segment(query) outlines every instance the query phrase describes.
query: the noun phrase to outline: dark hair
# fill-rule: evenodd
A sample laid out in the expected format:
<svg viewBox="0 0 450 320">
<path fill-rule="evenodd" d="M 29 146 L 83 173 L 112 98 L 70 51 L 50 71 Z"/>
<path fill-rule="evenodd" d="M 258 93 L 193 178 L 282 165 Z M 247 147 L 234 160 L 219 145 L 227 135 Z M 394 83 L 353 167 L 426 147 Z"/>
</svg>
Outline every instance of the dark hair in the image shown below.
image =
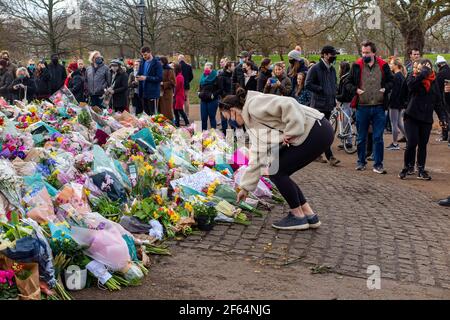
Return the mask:
<svg viewBox="0 0 450 320">
<path fill-rule="evenodd" d="M 230 67 L 236 62 L 230 61 L 229 61 L 225 64 L 224 69 L 224 70 L 228 70 L 232 68 Z"/>
<path fill-rule="evenodd" d="M 342 61 L 340 64 L 340 71 L 339 78 L 342 78 L 345 74 L 349 73 L 349 72 L 351 68 L 350 63 L 346 61 Z"/>
<path fill-rule="evenodd" d="M 229 95 L 222 99 L 223 100 L 219 103 L 219 107 L 221 111 L 225 111 L 229 110 L 233 107 L 240 109 L 242 109 L 245 103 L 247 94 L 246 90 L 242 88 L 238 88 L 236 92 L 236 95 Z"/>
<path fill-rule="evenodd" d="M 426 65 L 424 64 L 429 64 L 431 67 L 432 72 L 433 70 L 433 62 L 432 64 L 431 60 L 423 58 L 419 60 L 419 64 Z"/>
<path fill-rule="evenodd" d="M 374 42 L 370 41 L 365 41 L 361 43 L 361 46 L 364 47 L 370 47 L 372 52 L 372 53 L 376 53 L 377 52 L 377 48 Z"/>
<path fill-rule="evenodd" d="M 258 69 L 256 65 L 255 65 L 253 61 L 249 60 L 248 61 L 243 63 L 243 64 L 247 64 L 245 65 L 250 66 L 251 69 L 255 71 L 259 70 Z"/>
<path fill-rule="evenodd" d="M 266 67 L 270 65 L 271 64 L 271 60 L 270 58 L 266 58 L 264 59 L 263 59 L 261 63 L 261 67 Z"/>
<path fill-rule="evenodd" d="M 144 47 L 141 49 L 141 53 L 151 53 L 151 51 L 150 47 Z"/>
<path fill-rule="evenodd" d="M 174 64 L 174 69 L 175 75 L 177 75 L 181 73 L 182 73 L 182 69 L 180 64 L 179 63 L 175 63 L 177 64 Z"/>
<path fill-rule="evenodd" d="M 420 49 L 416 47 L 413 48 L 412 47 L 409 51 L 408 49 L 408 55 L 411 55 L 413 51 L 419 51 L 417 52 L 421 53 Z"/>
<path fill-rule="evenodd" d="M 168 58 L 164 56 L 162 56 L 161 58 L 160 56 L 160 61 L 163 66 L 168 65 L 169 63 Z"/>
</svg>

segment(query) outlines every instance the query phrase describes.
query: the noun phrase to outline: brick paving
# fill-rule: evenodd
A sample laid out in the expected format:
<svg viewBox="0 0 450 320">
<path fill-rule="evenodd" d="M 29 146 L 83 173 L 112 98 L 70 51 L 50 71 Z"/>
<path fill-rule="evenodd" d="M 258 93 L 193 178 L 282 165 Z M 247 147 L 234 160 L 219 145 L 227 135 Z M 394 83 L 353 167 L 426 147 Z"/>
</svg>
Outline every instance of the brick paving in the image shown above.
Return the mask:
<svg viewBox="0 0 450 320">
<path fill-rule="evenodd" d="M 173 242 L 173 245 L 198 250 L 240 255 L 257 259 L 266 259 L 283 263 L 301 258 L 302 263 L 313 266 L 324 265 L 332 267 L 334 272 L 350 276 L 367 278 L 367 266 L 376 265 L 380 267 L 382 278 L 450 289 L 450 225 L 449 210 L 439 207 L 425 194 L 407 187 L 387 184 L 342 168 L 333 168 L 315 163 L 293 176 L 308 198 L 314 210 L 320 215 L 323 225 L 319 230 L 311 230 L 300 232 L 277 231 L 271 227 L 272 223 L 280 219 L 287 211 L 288 207 L 278 206 L 262 218 L 253 217 L 251 226 L 219 224 L 212 231 L 201 236 L 192 236 L 181 242 Z M 190 113 L 193 119 L 198 119 L 195 111 Z"/>
</svg>

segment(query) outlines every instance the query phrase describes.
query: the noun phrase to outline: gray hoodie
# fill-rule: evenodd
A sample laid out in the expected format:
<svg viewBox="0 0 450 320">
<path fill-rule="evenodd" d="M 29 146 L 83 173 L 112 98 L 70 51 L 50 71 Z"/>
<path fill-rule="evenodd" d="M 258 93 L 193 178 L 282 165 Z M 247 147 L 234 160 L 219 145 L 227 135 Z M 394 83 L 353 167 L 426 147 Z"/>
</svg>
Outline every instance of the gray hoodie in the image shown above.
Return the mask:
<svg viewBox="0 0 450 320">
<path fill-rule="evenodd" d="M 92 66 L 88 67 L 86 73 L 86 79 L 88 87 L 89 94 L 90 96 L 94 95 L 98 95 L 102 96 L 104 94 L 104 90 L 110 86 L 111 82 L 111 74 L 109 68 L 104 64 L 99 67 L 95 68 Z"/>
</svg>

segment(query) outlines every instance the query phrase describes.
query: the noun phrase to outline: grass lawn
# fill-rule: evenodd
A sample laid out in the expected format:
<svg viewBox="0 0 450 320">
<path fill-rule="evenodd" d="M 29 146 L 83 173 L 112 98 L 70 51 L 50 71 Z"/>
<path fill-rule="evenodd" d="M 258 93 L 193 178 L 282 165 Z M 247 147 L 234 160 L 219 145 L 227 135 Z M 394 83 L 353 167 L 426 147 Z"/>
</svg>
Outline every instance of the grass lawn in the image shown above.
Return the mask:
<svg viewBox="0 0 450 320">
<path fill-rule="evenodd" d="M 199 104 L 200 102 L 199 97 L 198 99 L 197 93 L 199 89 L 199 83 L 202 73 L 202 69 L 194 69 L 194 79 L 191 84 L 190 96 L 190 100 L 191 104 Z M 341 61 L 345 60 L 350 62 L 354 62 L 358 56 L 352 55 L 339 55 L 336 64 L 338 65 Z M 426 54 L 424 57 L 429 59 L 435 63 L 438 54 Z M 317 61 L 321 60 L 319 55 L 311 55 L 306 57 L 310 61 Z M 254 56 L 253 61 L 259 66 L 263 58 L 262 56 Z M 279 55 L 272 55 L 270 57 L 273 63 L 281 61 Z M 450 54 L 440 54 L 449 62 L 450 62 Z M 284 61 L 288 64 L 288 59 L 287 55 L 284 55 Z"/>
</svg>

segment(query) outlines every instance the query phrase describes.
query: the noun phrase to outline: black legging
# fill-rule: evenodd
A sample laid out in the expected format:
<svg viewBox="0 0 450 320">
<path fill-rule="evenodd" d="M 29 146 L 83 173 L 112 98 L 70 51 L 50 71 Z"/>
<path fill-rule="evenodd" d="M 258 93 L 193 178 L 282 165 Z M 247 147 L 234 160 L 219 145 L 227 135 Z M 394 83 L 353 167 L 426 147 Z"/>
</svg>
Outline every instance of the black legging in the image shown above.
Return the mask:
<svg viewBox="0 0 450 320">
<path fill-rule="evenodd" d="M 276 185 L 282 195 L 289 205 L 291 209 L 295 209 L 306 204 L 307 200 L 298 186 L 290 177 L 294 173 L 310 164 L 328 149 L 332 145 L 334 138 L 334 131 L 329 121 L 324 119 L 315 124 L 305 142 L 299 146 L 294 146 L 282 148 L 279 157 L 279 169 L 277 173 L 270 176 L 271 181 Z"/>
<path fill-rule="evenodd" d="M 414 168 L 415 161 L 416 155 L 416 148 L 417 150 L 417 163 L 419 170 L 424 170 L 426 164 L 427 152 L 427 147 L 429 140 L 432 128 L 432 124 L 427 123 L 413 119 L 409 117 L 405 117 L 404 123 L 407 141 L 407 146 L 404 158 L 405 168 Z"/>
<path fill-rule="evenodd" d="M 331 147 L 331 145 L 329 148 L 325 150 L 325 155 L 327 159 L 327 160 L 331 160 L 332 156 L 333 158 L 333 153 Z M 321 112 L 325 114 L 325 118 L 328 120 L 330 120 L 332 112 L 331 111 L 327 112 L 323 112 L 323 111 Z"/>
</svg>

